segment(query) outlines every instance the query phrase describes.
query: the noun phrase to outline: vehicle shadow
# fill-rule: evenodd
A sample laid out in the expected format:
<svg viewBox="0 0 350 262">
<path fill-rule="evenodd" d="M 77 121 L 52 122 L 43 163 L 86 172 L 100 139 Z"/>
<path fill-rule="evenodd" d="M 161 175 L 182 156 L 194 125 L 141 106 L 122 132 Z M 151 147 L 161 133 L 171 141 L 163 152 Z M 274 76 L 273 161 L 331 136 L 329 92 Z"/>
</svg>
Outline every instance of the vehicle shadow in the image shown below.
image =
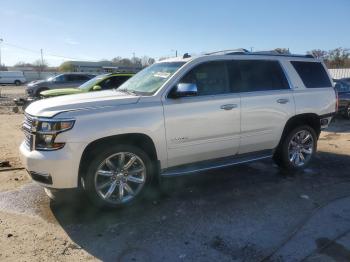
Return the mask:
<svg viewBox="0 0 350 262">
<path fill-rule="evenodd" d="M 249 261 L 263 258 L 278 244 L 300 219 L 315 208 L 315 203 L 298 196 L 306 193 L 318 195 L 322 188 L 329 188 L 333 185 L 350 182 L 348 172 L 350 156 L 323 152 L 319 152 L 310 167 L 295 174 L 284 173 L 270 160 L 262 161 L 200 174 L 175 178 L 168 178 L 162 182 L 162 194 L 155 189 L 146 199 L 126 208 L 113 211 L 95 209 L 84 197 L 78 197 L 68 204 L 50 204 L 54 217 L 75 243 L 95 257 L 104 261 L 178 261 L 183 259 L 207 261 L 235 259 Z M 325 201 L 333 195 L 329 191 Z"/>
<path fill-rule="evenodd" d="M 350 120 L 348 119 L 346 119 L 341 116 L 335 116 L 337 117 L 333 118 L 331 123 L 327 129 L 325 131 L 329 132 L 342 133 L 349 133 L 350 131 Z"/>
</svg>

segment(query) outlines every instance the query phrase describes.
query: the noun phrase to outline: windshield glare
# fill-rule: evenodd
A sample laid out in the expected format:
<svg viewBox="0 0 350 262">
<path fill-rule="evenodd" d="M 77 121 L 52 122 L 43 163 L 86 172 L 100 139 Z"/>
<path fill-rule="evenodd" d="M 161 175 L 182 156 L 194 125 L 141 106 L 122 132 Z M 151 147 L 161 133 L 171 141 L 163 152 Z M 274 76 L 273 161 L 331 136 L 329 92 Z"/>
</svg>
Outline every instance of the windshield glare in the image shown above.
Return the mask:
<svg viewBox="0 0 350 262">
<path fill-rule="evenodd" d="M 80 89 L 87 89 L 94 86 L 104 78 L 104 76 L 96 76 L 78 87 Z"/>
<path fill-rule="evenodd" d="M 164 62 L 162 63 L 157 63 L 150 66 L 141 71 L 127 81 L 118 88 L 120 89 L 124 89 L 145 95 L 149 95 L 153 94 L 170 78 L 181 66 L 185 64 L 185 62 Z"/>
</svg>

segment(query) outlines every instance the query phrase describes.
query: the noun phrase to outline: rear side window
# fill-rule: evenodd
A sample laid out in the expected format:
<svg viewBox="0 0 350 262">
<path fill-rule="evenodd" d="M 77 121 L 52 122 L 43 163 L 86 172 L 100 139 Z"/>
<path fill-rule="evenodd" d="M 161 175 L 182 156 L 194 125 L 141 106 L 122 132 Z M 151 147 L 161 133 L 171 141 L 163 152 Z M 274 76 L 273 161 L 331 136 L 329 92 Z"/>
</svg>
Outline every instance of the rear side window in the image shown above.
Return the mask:
<svg viewBox="0 0 350 262">
<path fill-rule="evenodd" d="M 236 92 L 251 92 L 258 91 L 275 90 L 288 89 L 289 87 L 288 82 L 282 68 L 278 61 L 262 60 L 234 60 L 229 62 L 229 71 L 231 88 Z"/>
<path fill-rule="evenodd" d="M 324 67 L 323 67 L 322 63 L 318 62 L 309 62 L 295 61 L 291 61 L 291 63 L 299 75 L 303 82 L 306 88 L 320 88 L 331 87 L 332 85 Z"/>
</svg>

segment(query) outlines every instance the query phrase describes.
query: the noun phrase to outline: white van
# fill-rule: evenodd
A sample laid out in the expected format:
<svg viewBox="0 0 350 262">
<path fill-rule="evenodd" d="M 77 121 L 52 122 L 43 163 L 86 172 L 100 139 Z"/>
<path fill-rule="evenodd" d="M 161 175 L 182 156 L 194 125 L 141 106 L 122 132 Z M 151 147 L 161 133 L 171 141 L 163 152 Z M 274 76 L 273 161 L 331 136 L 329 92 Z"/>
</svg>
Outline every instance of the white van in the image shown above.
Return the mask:
<svg viewBox="0 0 350 262">
<path fill-rule="evenodd" d="M 0 84 L 11 84 L 20 85 L 26 82 L 26 79 L 22 71 L 0 71 Z"/>
</svg>

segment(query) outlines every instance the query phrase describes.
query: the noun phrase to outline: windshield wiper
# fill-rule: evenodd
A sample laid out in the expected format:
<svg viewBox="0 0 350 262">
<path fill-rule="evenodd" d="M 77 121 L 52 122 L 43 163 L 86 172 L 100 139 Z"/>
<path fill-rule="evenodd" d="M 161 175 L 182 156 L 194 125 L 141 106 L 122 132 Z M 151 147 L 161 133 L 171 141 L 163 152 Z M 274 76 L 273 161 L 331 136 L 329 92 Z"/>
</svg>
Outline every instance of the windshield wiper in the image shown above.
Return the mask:
<svg viewBox="0 0 350 262">
<path fill-rule="evenodd" d="M 134 95 L 138 95 L 137 94 L 135 91 L 131 90 L 129 90 L 125 88 L 119 89 L 119 88 L 115 90 L 121 92 L 122 92 Z"/>
</svg>

